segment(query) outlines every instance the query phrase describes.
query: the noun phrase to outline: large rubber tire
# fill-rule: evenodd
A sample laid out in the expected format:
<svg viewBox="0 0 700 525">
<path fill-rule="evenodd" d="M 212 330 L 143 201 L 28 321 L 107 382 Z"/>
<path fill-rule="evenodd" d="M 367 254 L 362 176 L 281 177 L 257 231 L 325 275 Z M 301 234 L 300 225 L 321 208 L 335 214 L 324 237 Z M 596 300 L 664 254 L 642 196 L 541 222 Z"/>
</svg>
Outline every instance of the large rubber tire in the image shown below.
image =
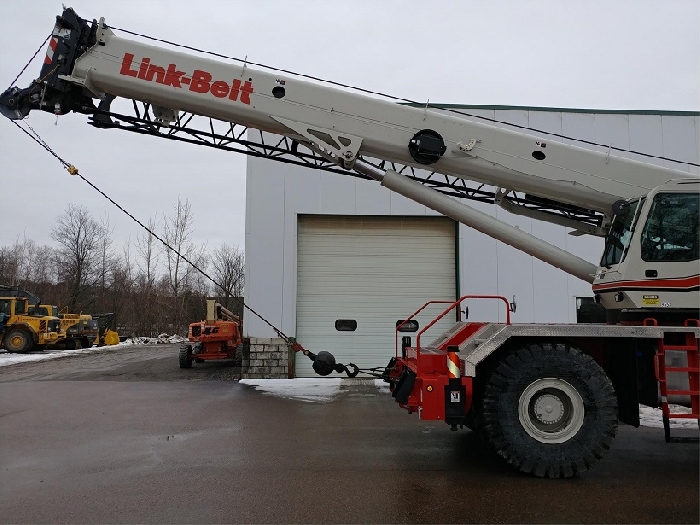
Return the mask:
<svg viewBox="0 0 700 525">
<path fill-rule="evenodd" d="M 81 346 L 83 349 L 91 348 L 93 344 L 91 340 L 90 339 L 86 337 L 82 337 L 80 340 Z"/>
<path fill-rule="evenodd" d="M 186 369 L 192 367 L 192 347 L 189 345 L 184 345 L 180 347 L 179 354 L 179 364 L 180 368 Z"/>
<path fill-rule="evenodd" d="M 591 357 L 565 343 L 547 342 L 522 345 L 508 351 L 492 369 L 478 398 L 477 418 L 480 437 L 494 452 L 518 470 L 539 477 L 571 477 L 590 468 L 607 453 L 615 437 L 618 423 L 617 400 L 612 384 L 603 370 Z"/>
<path fill-rule="evenodd" d="M 33 345 L 33 342 L 31 334 L 22 329 L 11 329 L 5 336 L 3 341 L 4 345 L 8 352 L 15 353 L 25 353 L 31 350 Z"/>
<path fill-rule="evenodd" d="M 242 366 L 243 354 L 243 346 L 244 345 L 240 344 L 236 347 L 233 365 L 233 366 L 239 368 Z"/>
</svg>

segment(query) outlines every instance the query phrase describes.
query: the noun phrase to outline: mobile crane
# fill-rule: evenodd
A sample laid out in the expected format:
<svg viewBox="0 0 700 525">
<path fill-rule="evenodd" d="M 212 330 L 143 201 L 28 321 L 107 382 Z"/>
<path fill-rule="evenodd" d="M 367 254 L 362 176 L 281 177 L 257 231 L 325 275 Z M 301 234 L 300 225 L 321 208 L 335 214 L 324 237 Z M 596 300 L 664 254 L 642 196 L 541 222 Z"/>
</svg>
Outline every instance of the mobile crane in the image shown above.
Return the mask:
<svg viewBox="0 0 700 525">
<path fill-rule="evenodd" d="M 670 441 L 670 417 L 700 418 L 698 363 L 700 281 L 698 235 L 699 176 L 511 131 L 427 107 L 413 107 L 252 67 L 248 62 L 228 63 L 118 36 L 103 20 L 89 22 L 68 8 L 57 19 L 39 78 L 26 88 L 11 86 L 0 97 L 0 111 L 11 120 L 23 119 L 34 109 L 62 115 L 72 112 L 87 114 L 96 127 L 116 128 L 128 121 L 132 131 L 169 137 L 184 129 L 185 115 L 196 115 L 288 138 L 292 145 L 285 153 L 300 159 L 299 147 L 327 163 L 323 169 L 378 180 L 381 185 L 523 251 L 593 285 L 594 298 L 608 310 L 608 325 L 511 324 L 506 298 L 506 323 L 477 323 L 459 319 L 462 302 L 476 298 L 468 296 L 447 303 L 441 318 L 456 310 L 458 321 L 449 331 L 426 345 L 421 338 L 428 324 L 414 338 L 405 335 L 413 315 L 396 331 L 396 353 L 382 374 L 400 406 L 426 420 L 443 420 L 453 429 L 465 425 L 475 429 L 491 449 L 520 471 L 543 477 L 569 477 L 588 469 L 606 454 L 616 434 L 618 420 L 639 427 L 638 403 L 658 406 L 660 394 L 666 440 Z M 493 201 L 511 212 L 572 228 L 576 234 L 605 236 L 605 250 L 597 266 L 453 199 L 437 188 L 385 166 L 432 170 L 437 174 L 494 186 Z M 111 111 L 111 103 L 119 97 L 144 104 L 144 112 L 130 119 Z M 692 408 L 689 414 L 670 413 L 669 395 L 686 395 Z M 668 388 L 667 372 L 687 373 L 690 387 L 686 391 Z M 686 352 L 687 367 L 666 367 L 665 351 Z M 215 147 L 234 141 L 253 151 L 251 143 L 229 132 Z M 313 368 L 324 375 L 343 368 L 326 355 L 328 365 Z"/>
</svg>

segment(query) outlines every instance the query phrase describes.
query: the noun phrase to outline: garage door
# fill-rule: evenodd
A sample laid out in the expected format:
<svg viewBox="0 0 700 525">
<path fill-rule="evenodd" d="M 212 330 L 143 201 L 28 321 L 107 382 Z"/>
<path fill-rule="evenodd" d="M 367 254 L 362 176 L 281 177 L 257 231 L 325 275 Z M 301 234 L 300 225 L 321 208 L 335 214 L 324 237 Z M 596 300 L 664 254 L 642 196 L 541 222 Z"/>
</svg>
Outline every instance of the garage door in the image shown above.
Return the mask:
<svg viewBox="0 0 700 525">
<path fill-rule="evenodd" d="M 352 362 L 363 368 L 385 366 L 394 353 L 396 321 L 407 317 L 426 302 L 435 299 L 454 300 L 456 296 L 455 257 L 455 222 L 444 217 L 413 217 L 407 218 L 375 217 L 299 216 L 297 263 L 297 339 L 306 348 L 316 353 L 325 350 L 332 352 L 338 361 L 346 364 Z M 422 344 L 431 340 L 454 322 L 456 315 L 449 315 L 421 338 Z M 299 353 L 296 360 L 296 377 L 314 376 L 310 360 Z M 422 329 L 444 305 L 433 306 L 418 319 Z M 338 327 L 355 330 L 339 331 Z"/>
</svg>

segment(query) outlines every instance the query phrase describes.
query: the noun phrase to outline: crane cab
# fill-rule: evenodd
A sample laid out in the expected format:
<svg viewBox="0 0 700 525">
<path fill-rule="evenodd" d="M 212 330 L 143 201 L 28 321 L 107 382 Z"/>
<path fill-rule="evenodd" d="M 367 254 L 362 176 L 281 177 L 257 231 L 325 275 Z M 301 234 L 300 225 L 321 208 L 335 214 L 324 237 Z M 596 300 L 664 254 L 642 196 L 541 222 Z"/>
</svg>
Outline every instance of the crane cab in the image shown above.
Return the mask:
<svg viewBox="0 0 700 525">
<path fill-rule="evenodd" d="M 664 185 L 656 188 L 644 197 L 628 201 L 615 216 L 606 239 L 605 247 L 593 285 L 597 301 L 610 311 L 620 311 L 620 320 L 632 313 L 640 320 L 644 317 L 653 317 L 668 321 L 697 318 L 700 302 L 700 277 L 699 220 L 700 182 L 696 179 L 681 179 L 670 181 Z"/>
</svg>

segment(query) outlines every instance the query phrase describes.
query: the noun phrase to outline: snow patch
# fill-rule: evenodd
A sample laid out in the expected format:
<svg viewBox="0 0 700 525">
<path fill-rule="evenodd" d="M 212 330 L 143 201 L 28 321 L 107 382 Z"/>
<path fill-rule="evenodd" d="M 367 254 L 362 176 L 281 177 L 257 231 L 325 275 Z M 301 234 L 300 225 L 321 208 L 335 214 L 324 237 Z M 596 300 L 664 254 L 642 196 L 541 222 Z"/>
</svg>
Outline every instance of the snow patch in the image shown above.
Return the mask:
<svg viewBox="0 0 700 525">
<path fill-rule="evenodd" d="M 37 361 L 41 361 L 65 357 L 78 354 L 98 353 L 98 352 L 116 348 L 123 344 L 100 347 L 94 347 L 87 349 L 63 350 L 48 350 L 23 354 L 10 353 L 5 350 L 0 350 L 0 367 L 16 364 Z"/>
<path fill-rule="evenodd" d="M 264 394 L 307 402 L 326 402 L 330 401 L 338 394 L 342 382 L 342 378 L 330 378 L 326 379 L 308 378 L 298 378 L 296 379 L 241 379 L 239 383 L 250 385 L 263 392 Z"/>
<path fill-rule="evenodd" d="M 162 334 L 155 338 L 138 337 L 129 339 L 116 345 L 112 345 L 100 347 L 93 347 L 84 349 L 66 350 L 49 350 L 33 352 L 24 354 L 10 353 L 3 349 L 0 349 L 0 367 L 23 363 L 48 360 L 65 357 L 78 354 L 92 354 L 115 349 L 122 347 L 137 345 L 170 344 L 176 344 L 187 342 L 187 339 L 180 336 L 170 336 L 166 334 Z"/>
<path fill-rule="evenodd" d="M 661 409 L 640 405 L 640 425 L 642 426 L 658 428 L 663 428 L 662 413 Z M 670 418 L 670 428 L 685 428 L 698 430 L 698 421 L 693 419 L 678 419 Z M 692 413 L 690 408 L 678 405 L 669 405 L 670 413 Z"/>
<path fill-rule="evenodd" d="M 390 393 L 390 385 L 382 379 L 374 379 L 374 383 L 376 387 L 382 394 L 386 393 L 386 394 Z"/>
<path fill-rule="evenodd" d="M 135 337 L 127 339 L 121 344 L 128 345 L 142 345 L 165 344 L 180 344 L 187 343 L 188 339 L 184 337 L 176 335 L 161 334 L 155 338 L 149 337 Z"/>
</svg>

